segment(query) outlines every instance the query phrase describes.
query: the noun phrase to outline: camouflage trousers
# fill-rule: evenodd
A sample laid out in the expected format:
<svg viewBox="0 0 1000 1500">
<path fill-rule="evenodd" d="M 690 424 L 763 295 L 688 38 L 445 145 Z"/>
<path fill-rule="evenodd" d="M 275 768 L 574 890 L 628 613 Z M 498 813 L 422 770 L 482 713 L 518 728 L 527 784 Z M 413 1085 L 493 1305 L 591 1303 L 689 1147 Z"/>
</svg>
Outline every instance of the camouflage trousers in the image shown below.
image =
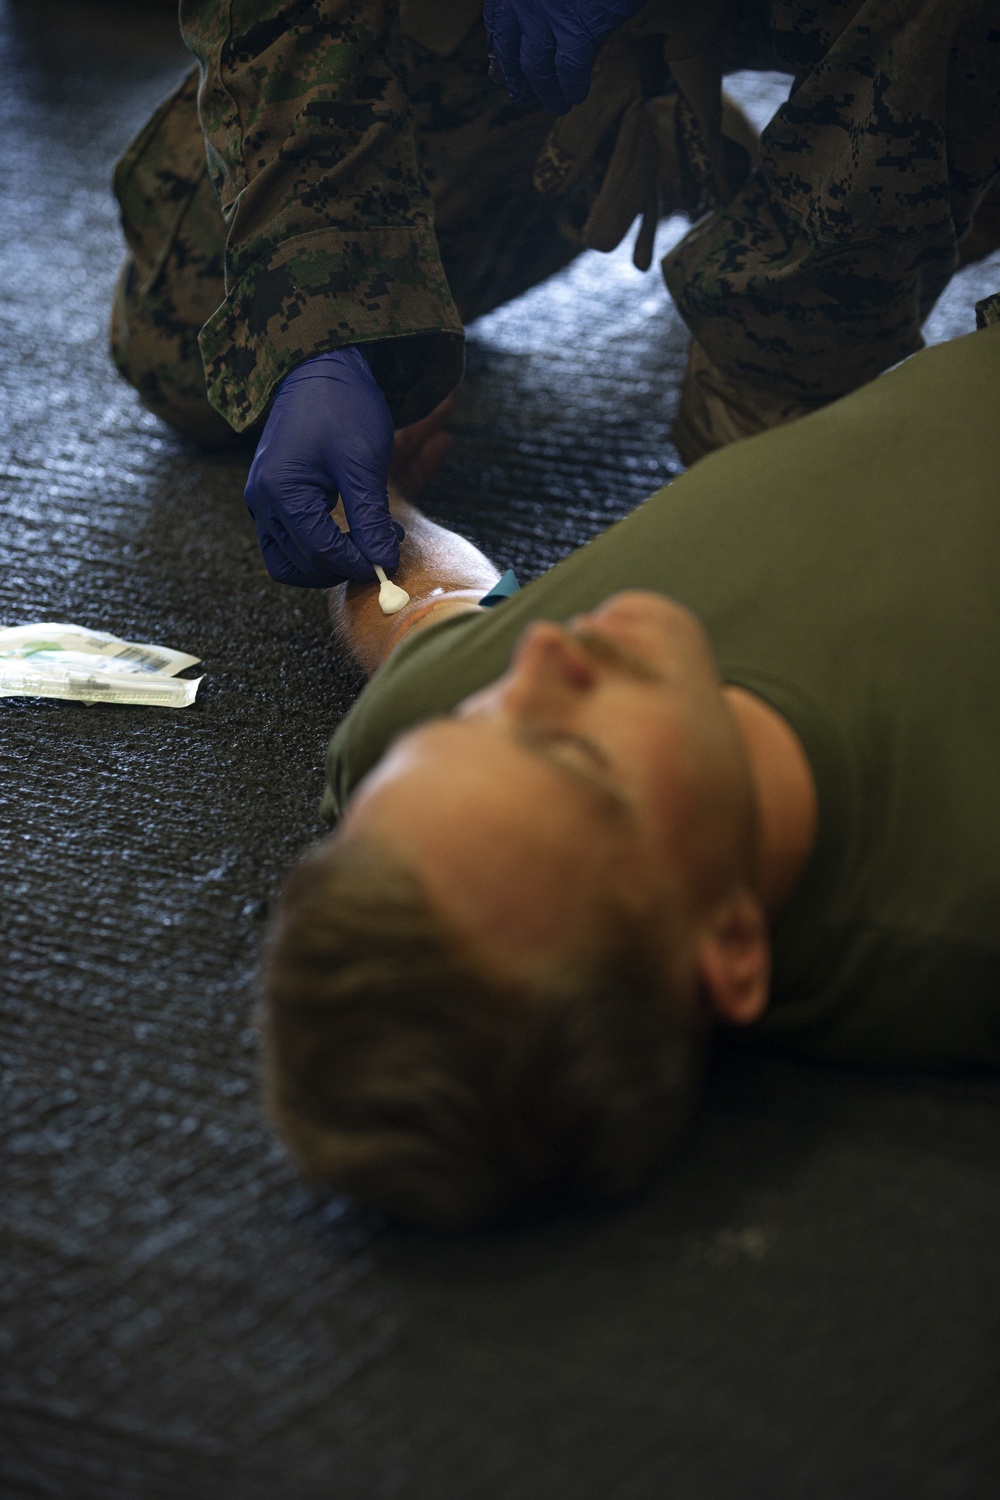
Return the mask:
<svg viewBox="0 0 1000 1500">
<path fill-rule="evenodd" d="M 110 336 L 115 363 L 148 407 L 186 437 L 212 447 L 257 437 L 261 423 L 238 437 L 208 402 L 197 334 L 223 300 L 226 227 L 209 176 L 197 112 L 198 69 L 193 70 L 160 107 L 120 161 L 114 179 L 129 251 L 117 284 Z M 436 233 L 449 286 L 464 323 L 520 294 L 569 262 L 581 249 L 582 210 L 565 200 L 541 197 L 531 185 L 535 162 L 553 122 L 547 113 L 514 111 L 486 73 L 479 31 L 456 53 L 443 59 L 414 45 L 410 71 L 410 94 L 422 168 L 433 200 Z"/>
<path fill-rule="evenodd" d="M 959 246 L 1000 173 L 1000 0 L 815 0 L 772 0 L 772 25 L 797 75 L 791 96 L 765 132 L 753 171 L 699 221 L 662 264 L 667 285 L 695 340 L 673 436 L 686 462 L 737 438 L 788 421 L 854 389 L 921 346 L 920 326 L 959 260 Z M 459 49 L 444 58 L 413 45 L 409 86 L 421 166 L 431 195 L 443 267 L 463 322 L 499 305 L 568 263 L 582 247 L 591 199 L 539 193 L 537 167 L 554 123 L 545 111 L 515 112 L 485 74 L 483 33 L 478 26 Z M 237 440 L 225 420 L 208 404 L 198 331 L 224 300 L 225 224 L 209 177 L 196 107 L 197 71 L 193 71 L 155 114 L 120 162 L 115 180 L 129 252 L 116 292 L 112 332 L 113 358 L 146 405 L 183 434 L 207 445 Z M 670 202 L 660 154 L 660 202 Z"/>
<path fill-rule="evenodd" d="M 921 326 L 957 265 L 996 246 L 1000 157 L 1000 0 L 771 0 L 772 39 L 795 80 L 792 93 L 761 136 L 759 164 L 733 196 L 698 223 L 662 264 L 667 285 L 694 339 L 673 438 L 687 461 L 732 440 L 802 415 L 856 388 L 922 347 Z"/>
</svg>

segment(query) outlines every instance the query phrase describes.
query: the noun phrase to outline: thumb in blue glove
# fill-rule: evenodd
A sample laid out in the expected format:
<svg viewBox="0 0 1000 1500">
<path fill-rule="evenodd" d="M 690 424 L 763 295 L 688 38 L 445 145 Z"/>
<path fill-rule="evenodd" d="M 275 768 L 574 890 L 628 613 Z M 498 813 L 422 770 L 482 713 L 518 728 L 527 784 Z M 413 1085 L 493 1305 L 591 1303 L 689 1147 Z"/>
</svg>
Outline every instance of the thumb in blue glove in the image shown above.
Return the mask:
<svg viewBox="0 0 1000 1500">
<path fill-rule="evenodd" d="M 348 579 L 375 580 L 374 563 L 391 572 L 397 565 L 403 530 L 389 515 L 387 476 L 393 445 L 393 423 L 386 400 L 362 353 L 355 346 L 314 356 L 293 369 L 279 386 L 248 476 L 245 495 L 269 575 L 277 581 L 299 587 L 328 587 Z M 342 533 L 329 514 L 340 494 L 350 532 Z"/>
<path fill-rule="evenodd" d="M 484 0 L 484 19 L 488 35 L 492 78 L 499 68 L 513 103 L 529 108 L 538 101 L 553 114 L 562 115 L 585 99 L 589 90 L 593 60 L 600 45 L 617 27 L 637 13 L 646 0 Z"/>
</svg>

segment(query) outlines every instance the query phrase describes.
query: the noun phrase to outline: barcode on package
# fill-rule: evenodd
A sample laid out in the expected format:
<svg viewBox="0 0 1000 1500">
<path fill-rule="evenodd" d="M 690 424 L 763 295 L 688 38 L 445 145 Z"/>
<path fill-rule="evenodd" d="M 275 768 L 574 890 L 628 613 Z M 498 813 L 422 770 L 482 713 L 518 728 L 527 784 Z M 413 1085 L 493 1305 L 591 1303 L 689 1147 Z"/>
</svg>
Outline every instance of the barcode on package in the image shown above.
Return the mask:
<svg viewBox="0 0 1000 1500">
<path fill-rule="evenodd" d="M 160 671 L 172 665 L 168 659 L 146 648 L 131 645 L 127 645 L 113 653 L 116 659 L 140 662 L 148 671 Z"/>
</svg>

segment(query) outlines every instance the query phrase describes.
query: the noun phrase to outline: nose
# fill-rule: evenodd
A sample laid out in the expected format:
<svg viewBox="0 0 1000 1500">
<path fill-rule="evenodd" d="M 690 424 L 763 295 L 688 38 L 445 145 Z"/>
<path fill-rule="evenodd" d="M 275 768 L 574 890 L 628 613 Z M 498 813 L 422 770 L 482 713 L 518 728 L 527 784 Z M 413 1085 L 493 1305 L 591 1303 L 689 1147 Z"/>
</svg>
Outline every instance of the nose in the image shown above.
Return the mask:
<svg viewBox="0 0 1000 1500">
<path fill-rule="evenodd" d="M 596 682 L 596 665 L 565 628 L 551 622 L 541 621 L 530 626 L 515 647 L 508 669 L 504 675 L 460 705 L 459 715 L 492 717 L 498 714 L 524 723 L 540 715 L 550 718 L 552 714 L 586 694 Z"/>
<path fill-rule="evenodd" d="M 540 621 L 529 627 L 515 651 L 510 674 L 510 687 L 516 693 L 587 692 L 595 684 L 595 665 L 581 646 L 565 628 L 552 622 Z"/>
</svg>

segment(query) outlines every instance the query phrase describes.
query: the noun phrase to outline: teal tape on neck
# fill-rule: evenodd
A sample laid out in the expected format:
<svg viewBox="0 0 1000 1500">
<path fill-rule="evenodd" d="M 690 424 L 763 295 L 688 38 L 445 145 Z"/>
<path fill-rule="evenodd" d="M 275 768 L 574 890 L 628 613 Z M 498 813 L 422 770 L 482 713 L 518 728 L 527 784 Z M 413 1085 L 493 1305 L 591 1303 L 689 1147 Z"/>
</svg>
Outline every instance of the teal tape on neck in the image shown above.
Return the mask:
<svg viewBox="0 0 1000 1500">
<path fill-rule="evenodd" d="M 490 608 L 494 607 L 515 594 L 521 589 L 513 569 L 508 569 L 488 593 L 479 600 L 480 607 Z"/>
</svg>

